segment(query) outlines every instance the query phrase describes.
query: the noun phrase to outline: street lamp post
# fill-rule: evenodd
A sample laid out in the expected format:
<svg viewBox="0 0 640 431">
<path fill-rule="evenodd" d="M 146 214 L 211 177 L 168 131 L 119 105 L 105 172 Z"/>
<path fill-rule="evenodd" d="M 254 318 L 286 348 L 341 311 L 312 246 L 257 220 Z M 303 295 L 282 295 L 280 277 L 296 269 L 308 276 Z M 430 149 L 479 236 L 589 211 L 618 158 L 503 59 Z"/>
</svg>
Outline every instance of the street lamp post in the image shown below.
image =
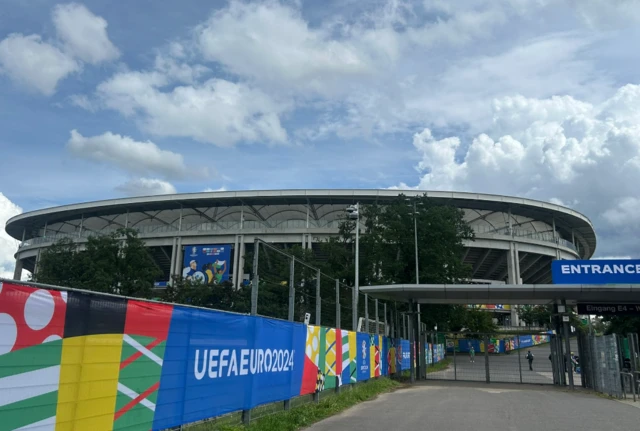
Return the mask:
<svg viewBox="0 0 640 431">
<path fill-rule="evenodd" d="M 415 260 L 416 280 L 416 284 L 419 284 L 419 265 L 418 246 L 417 223 L 417 212 L 416 201 L 414 198 L 413 205 L 414 230 L 415 254 Z M 418 303 L 418 311 L 420 306 Z"/>
<path fill-rule="evenodd" d="M 353 307 L 352 320 L 353 330 L 357 331 L 358 308 L 359 294 L 359 221 L 359 202 L 357 202 L 355 206 L 351 206 L 346 209 L 350 220 L 356 219 L 356 228 L 355 251 L 355 280 L 353 294 Z"/>
</svg>

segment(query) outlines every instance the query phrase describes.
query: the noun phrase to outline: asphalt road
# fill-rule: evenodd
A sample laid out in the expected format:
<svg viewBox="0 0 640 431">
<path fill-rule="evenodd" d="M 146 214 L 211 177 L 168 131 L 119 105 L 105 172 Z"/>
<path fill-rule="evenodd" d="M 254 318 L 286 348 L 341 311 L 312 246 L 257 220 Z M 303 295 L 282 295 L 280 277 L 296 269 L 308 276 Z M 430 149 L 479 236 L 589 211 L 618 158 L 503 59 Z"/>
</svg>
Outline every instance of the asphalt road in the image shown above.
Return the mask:
<svg viewBox="0 0 640 431">
<path fill-rule="evenodd" d="M 489 355 L 490 382 L 541 384 L 553 384 L 553 376 L 551 363 L 549 359 L 550 349 L 549 344 L 544 344 L 527 349 L 512 352 L 508 355 Z M 455 360 L 455 368 L 453 364 L 445 370 L 429 374 L 428 379 L 449 380 L 473 381 L 486 382 L 485 358 L 484 353 L 476 353 L 475 362 L 471 363 L 468 354 L 457 354 Z M 533 371 L 530 371 L 528 362 L 525 358 L 528 349 L 535 355 L 532 365 Z M 577 352 L 577 340 L 571 340 L 571 347 L 573 352 Z M 574 382 L 580 386 L 580 375 L 574 375 Z M 447 357 L 452 358 L 452 354 Z"/>
<path fill-rule="evenodd" d="M 590 431 L 615 430 L 638 430 L 640 422 L 640 408 L 619 402 L 580 392 L 570 392 L 552 387 L 506 384 L 467 383 L 449 382 L 444 385 L 440 382 L 427 382 L 412 387 L 383 395 L 372 401 L 363 403 L 340 414 L 311 426 L 308 431 L 362 430 L 373 431 L 406 430 L 505 431 L 547 431 L 570 430 Z"/>
</svg>

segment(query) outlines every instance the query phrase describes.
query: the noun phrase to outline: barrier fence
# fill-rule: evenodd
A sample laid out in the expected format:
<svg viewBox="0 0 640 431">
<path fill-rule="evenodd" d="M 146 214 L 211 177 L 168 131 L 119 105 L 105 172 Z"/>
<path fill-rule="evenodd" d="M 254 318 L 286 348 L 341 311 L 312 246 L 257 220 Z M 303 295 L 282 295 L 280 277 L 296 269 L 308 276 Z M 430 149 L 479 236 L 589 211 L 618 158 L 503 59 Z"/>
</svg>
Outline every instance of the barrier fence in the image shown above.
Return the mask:
<svg viewBox="0 0 640 431">
<path fill-rule="evenodd" d="M 388 336 L 392 335 L 391 329 L 394 325 L 394 315 L 397 311 L 396 304 L 375 299 L 361 293 L 354 295 L 354 288 L 346 284 L 338 277 L 324 273 L 320 268 L 309 264 L 301 257 L 297 257 L 272 244 L 256 239 L 254 242 L 249 271 L 251 275 L 251 314 L 277 318 L 295 322 L 305 322 L 305 316 L 309 315 L 311 324 L 327 326 Z M 402 320 L 398 320 L 400 328 L 407 323 Z"/>
<path fill-rule="evenodd" d="M 330 327 L 136 299 L 58 287 L 0 280 L 0 413 L 2 429 L 51 428 L 98 430 L 164 430 L 240 411 L 244 422 L 250 422 L 252 410 L 278 401 L 286 410 L 292 402 L 310 394 L 317 401 L 320 393 L 410 369 L 409 341 Z"/>
</svg>

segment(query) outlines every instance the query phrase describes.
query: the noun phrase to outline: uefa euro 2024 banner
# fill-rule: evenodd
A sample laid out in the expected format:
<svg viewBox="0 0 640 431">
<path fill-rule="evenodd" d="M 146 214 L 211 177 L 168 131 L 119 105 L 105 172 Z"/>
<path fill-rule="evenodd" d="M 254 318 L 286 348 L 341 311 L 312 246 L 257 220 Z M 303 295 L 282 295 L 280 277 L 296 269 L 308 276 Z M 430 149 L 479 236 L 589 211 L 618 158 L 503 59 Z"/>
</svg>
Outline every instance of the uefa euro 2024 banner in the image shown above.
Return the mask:
<svg viewBox="0 0 640 431">
<path fill-rule="evenodd" d="M 191 245 L 185 246 L 183 270 L 183 278 L 190 280 L 196 280 L 205 282 L 207 284 L 218 284 L 229 279 L 230 259 L 232 246 L 227 244 L 222 245 Z"/>
<path fill-rule="evenodd" d="M 640 283 L 640 260 L 630 260 L 618 259 L 612 260 L 608 259 L 606 260 L 554 260 L 552 263 L 552 279 L 554 284 L 635 284 Z"/>
<path fill-rule="evenodd" d="M 404 353 L 397 352 L 396 346 L 408 351 L 408 342 L 337 329 L 258 317 L 101 295 L 87 292 L 47 290 L 0 281 L 0 429 L 161 430 L 192 422 L 365 380 L 401 370 L 405 362 Z"/>
</svg>

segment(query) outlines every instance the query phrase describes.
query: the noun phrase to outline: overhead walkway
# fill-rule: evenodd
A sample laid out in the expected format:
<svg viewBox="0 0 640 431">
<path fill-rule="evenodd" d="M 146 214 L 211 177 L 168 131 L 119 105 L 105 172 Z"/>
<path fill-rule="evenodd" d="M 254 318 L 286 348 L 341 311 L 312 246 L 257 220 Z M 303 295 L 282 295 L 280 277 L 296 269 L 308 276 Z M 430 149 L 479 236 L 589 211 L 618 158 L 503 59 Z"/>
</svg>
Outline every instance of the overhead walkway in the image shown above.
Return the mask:
<svg viewBox="0 0 640 431">
<path fill-rule="evenodd" d="M 481 285 L 459 284 L 397 284 L 395 285 L 361 286 L 359 291 L 379 299 L 402 302 L 412 302 L 421 304 L 551 304 L 566 301 L 566 305 L 573 305 L 580 302 L 589 302 L 616 303 L 620 302 L 635 303 L 640 302 L 640 284 L 583 285 L 543 284 L 493 284 Z"/>
</svg>

